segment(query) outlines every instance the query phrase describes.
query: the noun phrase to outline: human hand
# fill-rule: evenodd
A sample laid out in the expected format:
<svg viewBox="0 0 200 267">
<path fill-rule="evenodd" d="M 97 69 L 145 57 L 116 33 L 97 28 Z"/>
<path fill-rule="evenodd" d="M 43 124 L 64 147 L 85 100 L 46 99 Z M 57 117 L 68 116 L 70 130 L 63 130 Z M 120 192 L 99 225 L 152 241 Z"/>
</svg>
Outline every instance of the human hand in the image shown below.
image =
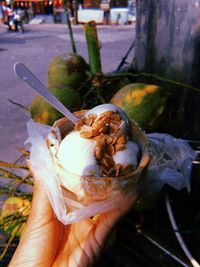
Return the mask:
<svg viewBox="0 0 200 267">
<path fill-rule="evenodd" d="M 34 266 L 41 267 L 55 267 L 60 266 L 71 267 L 75 267 L 79 266 L 83 267 L 90 266 L 99 255 L 106 239 L 109 233 L 117 221 L 131 208 L 138 198 L 138 194 L 124 199 L 123 203 L 116 209 L 94 217 L 94 219 L 87 219 L 65 226 L 59 221 L 57 219 L 50 204 L 42 183 L 36 173 L 28 162 L 30 172 L 31 170 L 34 180 L 34 186 L 32 206 L 30 214 L 25 228 L 22 235 L 18 246 L 10 262 L 9 267 L 30 267 Z"/>
</svg>

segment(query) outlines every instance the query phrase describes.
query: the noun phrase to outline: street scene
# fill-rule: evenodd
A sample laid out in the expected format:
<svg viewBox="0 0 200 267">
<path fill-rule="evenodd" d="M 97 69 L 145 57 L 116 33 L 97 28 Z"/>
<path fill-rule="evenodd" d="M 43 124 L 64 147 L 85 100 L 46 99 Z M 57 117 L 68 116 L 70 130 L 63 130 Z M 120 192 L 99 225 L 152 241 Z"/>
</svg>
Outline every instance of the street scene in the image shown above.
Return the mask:
<svg viewBox="0 0 200 267">
<path fill-rule="evenodd" d="M 66 2 L 67 8 L 66 14 L 66 7 L 63 1 L 38 1 L 34 2 L 30 1 L 12 1 L 8 0 L 6 1 L 0 1 L 0 36 L 1 78 L 0 91 L 2 104 L 1 105 L 0 118 L 7 118 L 1 122 L 2 148 L 0 154 L 1 160 L 15 160 L 15 152 L 11 151 L 9 147 L 17 146 L 21 147 L 25 138 L 24 132 L 24 119 L 27 119 L 27 111 L 21 109 L 13 106 L 12 101 L 27 106 L 31 103 L 34 93 L 16 77 L 13 70 L 13 66 L 16 61 L 22 62 L 28 66 L 46 86 L 47 80 L 47 67 L 53 57 L 65 53 L 72 52 L 69 31 L 66 22 L 66 16 L 68 16 L 73 29 L 74 38 L 77 46 L 78 53 L 88 61 L 88 57 L 84 30 L 83 25 L 87 22 L 93 20 L 98 26 L 99 41 L 101 46 L 101 52 L 102 68 L 104 73 L 114 71 L 133 42 L 135 34 L 135 1 L 88 1 L 70 1 Z M 130 53 L 129 59 L 133 59 L 133 54 Z M 13 131 L 15 135 L 9 136 Z M 5 121 L 9 118 L 9 124 Z"/>
<path fill-rule="evenodd" d="M 36 94 L 33 90 L 15 75 L 13 67 L 16 62 L 22 62 L 47 86 L 47 67 L 53 57 L 65 53 L 72 52 L 70 41 L 69 32 L 66 25 L 58 24 L 48 24 L 32 25 L 26 24 L 24 33 L 8 32 L 2 27 L 0 27 L 0 66 L 1 72 L 0 95 L 0 109 L 1 131 L 0 135 L 1 139 L 1 147 L 0 156 L 1 160 L 13 162 L 17 159 L 18 152 L 14 148 L 23 146 L 27 136 L 26 123 L 30 119 L 30 114 L 24 109 L 12 103 L 13 102 L 19 103 L 23 106 L 28 107 Z M 101 48 L 102 68 L 104 73 L 115 71 L 134 40 L 135 30 L 134 25 L 125 25 L 123 26 L 98 26 L 99 40 L 101 44 Z M 76 42 L 78 53 L 84 57 L 87 62 L 88 60 L 87 50 L 83 25 L 78 25 L 73 28 L 75 42 Z M 135 51 L 131 51 L 127 60 L 131 61 Z"/>
<path fill-rule="evenodd" d="M 134 267 L 199 267 L 200 210 L 197 204 L 200 200 L 200 133 L 199 114 L 200 108 L 199 69 L 199 45 L 200 27 L 199 23 L 200 1 L 191 2 L 187 0 L 140 1 L 130 0 L 4 0 L 0 0 L 0 170 L 0 266 L 5 267 L 11 261 L 11 266 L 17 266 L 19 260 L 24 267 L 28 263 L 43 266 L 90 266 L 91 261 L 97 267 L 115 266 Z M 31 80 L 31 86 L 43 88 L 37 79 L 66 107 L 72 112 L 59 113 L 26 83 Z M 37 77 L 34 81 L 26 67 Z M 17 253 L 13 254 L 20 241 Z"/>
</svg>

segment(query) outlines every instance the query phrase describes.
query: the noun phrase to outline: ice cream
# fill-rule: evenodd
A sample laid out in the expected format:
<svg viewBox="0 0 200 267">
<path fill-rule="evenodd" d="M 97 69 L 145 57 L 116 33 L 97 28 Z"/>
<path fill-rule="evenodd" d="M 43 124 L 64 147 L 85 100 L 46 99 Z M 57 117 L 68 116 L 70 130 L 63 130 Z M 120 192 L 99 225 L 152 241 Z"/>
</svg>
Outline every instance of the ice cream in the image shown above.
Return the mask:
<svg viewBox="0 0 200 267">
<path fill-rule="evenodd" d="M 129 141 L 128 133 L 130 127 L 130 123 L 125 113 L 114 105 L 110 104 L 105 104 L 96 107 L 85 114 L 85 115 L 77 124 L 74 131 L 68 134 L 62 141 L 59 148 L 57 156 L 58 160 L 64 169 L 74 174 L 82 176 L 104 176 L 106 175 L 119 176 L 120 169 L 127 168 L 136 168 L 139 149 L 136 143 Z"/>
<path fill-rule="evenodd" d="M 68 134 L 63 140 L 60 145 L 58 153 L 58 159 L 61 165 L 67 170 L 72 173 L 83 176 L 101 176 L 101 173 L 94 155 L 95 146 L 95 142 L 93 140 L 84 138 L 81 137 L 79 132 L 75 131 L 72 132 Z"/>
<path fill-rule="evenodd" d="M 61 141 L 59 134 L 55 134 L 55 127 L 53 133 L 57 142 L 51 140 L 50 150 L 53 151 L 53 156 L 60 183 L 64 187 L 77 195 L 79 199 L 84 199 L 85 194 L 88 194 L 96 199 L 101 199 L 108 195 L 107 188 L 113 187 L 112 182 L 116 178 L 126 177 L 128 173 L 132 175 L 139 165 L 141 170 L 148 161 L 148 157 L 140 167 L 142 155 L 144 148 L 137 141 L 142 131 L 135 125 L 130 122 L 124 111 L 112 104 L 104 104 L 96 107 L 84 113 L 84 114 L 75 125 Z M 136 129 L 136 138 L 134 138 L 133 128 Z M 110 183 L 107 178 L 112 179 Z"/>
<path fill-rule="evenodd" d="M 113 156 L 113 157 L 115 164 L 121 164 L 123 166 L 131 165 L 134 168 L 138 167 L 137 166 L 139 152 L 139 148 L 137 144 L 136 143 L 131 141 L 127 141 L 127 142 L 124 149 L 120 151 L 117 151 Z"/>
</svg>

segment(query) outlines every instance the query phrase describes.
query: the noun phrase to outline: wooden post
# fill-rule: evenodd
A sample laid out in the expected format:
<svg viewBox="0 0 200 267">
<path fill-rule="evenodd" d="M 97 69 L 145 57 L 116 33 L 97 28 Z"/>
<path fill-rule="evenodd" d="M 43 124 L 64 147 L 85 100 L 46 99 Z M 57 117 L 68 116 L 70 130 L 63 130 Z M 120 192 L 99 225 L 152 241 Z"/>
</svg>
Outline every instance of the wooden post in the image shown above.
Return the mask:
<svg viewBox="0 0 200 267">
<path fill-rule="evenodd" d="M 77 11 L 77 4 L 76 0 L 73 0 L 72 2 L 73 14 L 74 20 L 74 24 L 78 24 Z"/>
</svg>

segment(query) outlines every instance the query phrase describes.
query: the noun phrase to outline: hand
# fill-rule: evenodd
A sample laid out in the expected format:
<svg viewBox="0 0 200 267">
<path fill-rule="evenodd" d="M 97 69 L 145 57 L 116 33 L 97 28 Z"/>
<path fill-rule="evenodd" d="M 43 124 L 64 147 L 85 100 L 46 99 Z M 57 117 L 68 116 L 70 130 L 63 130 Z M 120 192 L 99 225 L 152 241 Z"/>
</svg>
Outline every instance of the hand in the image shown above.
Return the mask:
<svg viewBox="0 0 200 267">
<path fill-rule="evenodd" d="M 30 214 L 25 228 L 22 235 L 18 246 L 10 262 L 9 267 L 33 267 L 31 266 L 44 267 L 56 266 L 63 267 L 75 267 L 79 266 L 83 267 L 90 266 L 99 255 L 106 239 L 106 238 L 114 225 L 133 205 L 138 200 L 138 194 L 124 199 L 124 203 L 118 208 L 109 212 L 97 216 L 96 219 L 86 219 L 76 223 L 66 226 L 59 222 L 55 216 L 43 186 L 37 174 L 32 168 L 29 163 L 29 167 L 34 179 L 34 186 L 32 206 Z"/>
</svg>

